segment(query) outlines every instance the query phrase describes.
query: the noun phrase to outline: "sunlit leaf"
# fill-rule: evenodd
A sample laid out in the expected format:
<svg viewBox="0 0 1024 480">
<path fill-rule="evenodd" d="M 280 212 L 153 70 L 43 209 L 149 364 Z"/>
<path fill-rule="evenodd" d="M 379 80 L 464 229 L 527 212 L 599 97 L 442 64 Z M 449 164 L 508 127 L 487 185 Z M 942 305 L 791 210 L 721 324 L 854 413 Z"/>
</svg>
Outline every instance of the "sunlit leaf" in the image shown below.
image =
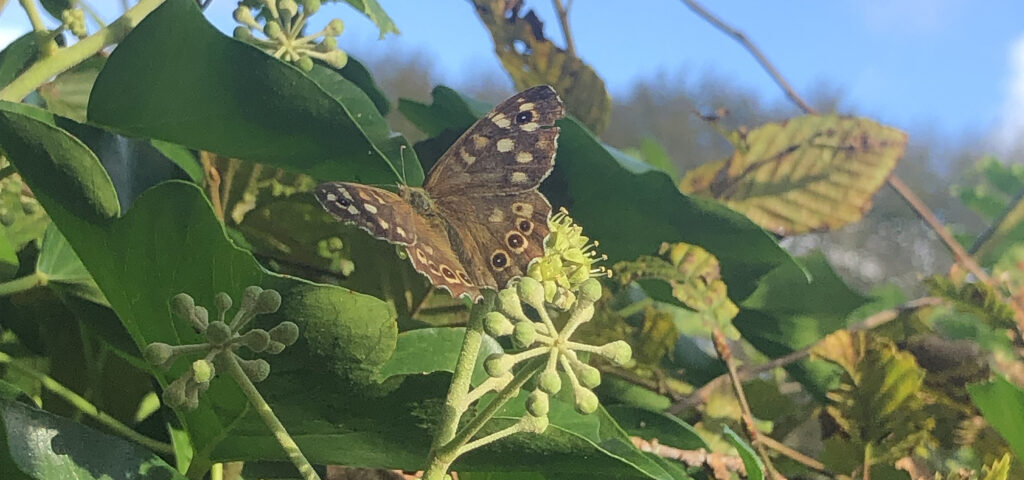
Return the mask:
<svg viewBox="0 0 1024 480">
<path fill-rule="evenodd" d="M 565 102 L 568 111 L 591 130 L 597 133 L 603 132 L 610 120 L 611 100 L 603 81 L 592 68 L 570 52 L 558 47 L 545 36 L 542 22 L 532 10 L 521 16 L 519 12 L 521 3 L 500 0 L 473 0 L 477 13 L 491 34 L 495 45 L 495 52 L 514 81 L 517 90 L 522 90 L 535 85 L 546 84 L 553 86 Z"/>
<path fill-rule="evenodd" d="M 1024 458 L 1024 390 L 1000 376 L 996 376 L 992 381 L 985 383 L 968 384 L 967 389 L 972 399 L 982 413 L 986 421 L 999 432 L 1009 445 L 1017 459 Z"/>
<path fill-rule="evenodd" d="M 833 230 L 859 220 L 870 209 L 873 195 L 881 187 L 904 153 L 907 137 L 905 133 L 864 118 L 829 115 L 809 115 L 791 119 L 782 123 L 768 123 L 745 133 L 737 132 L 732 138 L 736 152 L 729 158 L 704 165 L 688 173 L 679 185 L 684 192 L 714 198 L 744 213 L 761 226 L 780 235 L 791 235 L 816 231 Z"/>
<path fill-rule="evenodd" d="M 1014 309 L 1001 299 L 999 293 L 990 286 L 981 282 L 966 282 L 956 281 L 948 277 L 934 275 L 924 279 L 925 284 L 933 295 L 940 296 L 953 301 L 957 308 L 975 314 L 993 328 L 1014 328 L 1016 324 Z"/>
<path fill-rule="evenodd" d="M 664 281 L 670 285 L 672 296 L 680 303 L 688 308 L 699 312 L 709 325 L 724 326 L 739 312 L 738 308 L 728 297 L 726 284 L 722 281 L 718 260 L 703 248 L 683 243 L 670 244 L 664 243 L 659 250 L 660 257 L 642 257 L 635 262 L 621 262 L 613 268 L 619 281 L 623 283 L 653 279 Z"/>
<path fill-rule="evenodd" d="M 748 479 L 753 480 L 762 480 L 765 478 L 764 473 L 764 466 L 761 460 L 756 454 L 752 447 L 747 444 L 737 433 L 727 426 L 724 426 L 724 433 L 729 442 L 736 448 L 744 464 Z"/>
</svg>

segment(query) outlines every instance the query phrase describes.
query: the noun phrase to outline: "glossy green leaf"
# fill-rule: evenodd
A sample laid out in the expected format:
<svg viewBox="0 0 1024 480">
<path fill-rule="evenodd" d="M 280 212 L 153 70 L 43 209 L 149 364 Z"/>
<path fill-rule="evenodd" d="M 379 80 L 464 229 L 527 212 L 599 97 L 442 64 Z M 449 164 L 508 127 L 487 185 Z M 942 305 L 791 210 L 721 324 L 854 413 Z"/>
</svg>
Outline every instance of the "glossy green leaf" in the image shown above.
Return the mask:
<svg viewBox="0 0 1024 480">
<path fill-rule="evenodd" d="M 168 300 L 180 291 L 191 294 L 198 304 L 213 310 L 213 294 L 222 290 L 237 298 L 248 284 L 278 289 L 285 300 L 275 320 L 289 319 L 300 325 L 302 340 L 283 354 L 270 359 L 282 383 L 302 385 L 311 384 L 309 368 L 287 369 L 290 364 L 320 365 L 330 384 L 343 380 L 364 384 L 393 352 L 397 332 L 391 309 L 380 300 L 336 287 L 319 286 L 269 274 L 261 269 L 250 254 L 235 247 L 226 236 L 223 225 L 215 218 L 212 208 L 196 185 L 182 182 L 163 183 L 140 196 L 127 214 L 118 218 L 113 188 L 94 155 L 82 144 L 39 114 L 40 119 L 3 110 L 0 114 L 0 138 L 8 154 L 90 272 L 139 348 L 150 342 L 191 343 L 201 340 L 189 323 L 172 317 Z M 228 435 L 240 417 L 250 412 L 239 389 L 228 381 L 214 381 L 197 410 L 178 413 L 188 431 L 199 462 L 207 462 L 214 445 Z M 187 365 L 180 361 L 162 380 L 177 376 Z M 59 175 L 58 167 L 84 173 L 80 177 Z M 272 445 L 259 454 L 271 456 L 280 451 Z M 92 178 L 106 180 L 82 186 Z M 268 435 L 264 425 L 260 435 Z"/>
<path fill-rule="evenodd" d="M 781 265 L 796 266 L 794 260 L 765 232 L 745 217 L 716 202 L 687 196 L 680 193 L 668 176 L 602 143 L 574 119 L 568 118 L 558 122 L 561 129 L 554 173 L 542 184 L 541 189 L 556 207 L 563 204 L 577 223 L 583 226 L 585 235 L 600 241 L 599 251 L 608 255 L 612 263 L 655 252 L 662 242 L 683 242 L 701 246 L 717 257 L 722 267 L 722 278 L 729 287 L 730 297 L 737 301 L 752 293 L 760 276 Z M 462 112 L 481 114 L 458 94 L 444 87 L 434 89 L 434 105 L 420 106 L 417 110 L 429 109 L 431 116 L 457 112 L 446 120 L 432 120 L 423 126 L 424 131 L 435 131 L 457 125 L 464 130 L 473 121 Z M 419 126 L 424 115 L 406 117 Z M 412 102 L 404 101 L 399 110 L 405 113 Z M 430 164 L 434 159 L 425 158 L 423 163 Z"/>
<path fill-rule="evenodd" d="M 727 440 L 735 447 L 743 462 L 747 473 L 746 478 L 753 480 L 763 480 L 765 477 L 763 463 L 751 446 L 746 443 L 737 433 L 726 425 L 723 432 Z"/>
<path fill-rule="evenodd" d="M 382 39 L 389 33 L 398 34 L 400 33 L 393 21 L 376 0 L 343 0 L 347 3 L 367 16 L 378 28 L 380 32 L 379 38 Z"/>
<path fill-rule="evenodd" d="M 867 303 L 868 299 L 850 288 L 835 273 L 822 255 L 814 254 L 800 260 L 813 279 L 808 283 L 805 271 L 788 265 L 779 268 L 764 277 L 756 290 L 742 303 L 740 312 L 733 323 L 746 340 L 767 356 L 776 358 L 808 346 L 850 323 L 852 313 Z M 837 379 L 838 371 L 828 363 L 805 360 L 788 366 L 786 370 L 821 400 Z"/>
<path fill-rule="evenodd" d="M 12 277 L 18 270 L 19 262 L 16 251 L 13 245 L 7 237 L 5 232 L 5 228 L 0 228 L 0 281 L 6 280 Z"/>
<path fill-rule="evenodd" d="M 47 479 L 70 478 L 85 480 L 99 480 L 113 478 L 131 478 L 161 480 L 185 480 L 183 476 L 152 452 L 126 440 L 96 431 L 77 422 L 42 411 L 11 400 L 0 399 L 0 416 L 3 428 L 0 432 L 5 441 L 0 441 L 18 468 L 30 477 L 41 480 Z M 5 470 L 4 479 L 10 473 Z"/>
<path fill-rule="evenodd" d="M 359 87 L 326 67 L 316 66 L 309 76 L 251 46 L 223 35 L 207 22 L 193 0 L 168 0 L 153 12 L 118 45 L 97 80 L 90 99 L 89 120 L 133 136 L 148 137 L 304 173 L 319 179 L 349 180 L 372 184 L 393 184 L 402 172 L 400 146 L 405 140 L 394 138 L 373 102 Z M 422 176 L 411 150 L 406 148 L 404 170 L 410 184 L 417 185 Z"/>
<path fill-rule="evenodd" d="M 384 364 L 379 373 L 382 378 L 398 375 L 426 374 L 436 372 L 453 372 L 465 337 L 465 328 L 426 328 L 413 330 L 399 334 L 394 355 Z M 483 362 L 490 354 L 502 352 L 502 348 L 494 338 L 484 334 L 477 364 L 473 377 L 473 383 L 477 384 L 486 379 L 487 375 L 483 368 Z"/>
<path fill-rule="evenodd" d="M 676 448 L 694 450 L 702 448 L 709 449 L 709 447 L 694 428 L 677 417 L 660 411 L 652 411 L 629 406 L 617 405 L 606 407 L 608 412 L 629 435 L 650 439 L 657 438 L 659 443 L 672 446 Z"/>
<path fill-rule="evenodd" d="M 0 85 L 7 85 L 19 74 L 33 62 L 38 54 L 37 37 L 35 32 L 29 32 L 19 37 L 5 47 L 0 53 Z"/>
<path fill-rule="evenodd" d="M 39 87 L 38 92 L 45 102 L 48 110 L 62 116 L 70 118 L 78 122 L 84 122 L 87 117 L 86 113 L 90 94 L 95 81 L 106 60 L 106 56 L 94 56 L 79 64 Z"/>
<path fill-rule="evenodd" d="M 386 95 L 375 82 L 370 72 L 364 64 L 353 57 L 349 56 L 346 65 L 338 71 L 342 76 L 356 85 L 369 97 L 374 104 L 381 115 L 387 115 L 391 109 L 391 105 Z"/>
<path fill-rule="evenodd" d="M 109 306 L 101 291 L 94 280 L 59 230 L 51 224 L 44 235 L 41 245 L 36 267 L 38 273 L 43 274 L 49 284 L 67 292 L 101 305 Z"/>
<path fill-rule="evenodd" d="M 1019 459 L 1024 458 L 1024 390 L 1000 376 L 996 376 L 992 381 L 985 383 L 976 383 L 968 385 L 967 389 L 974 403 L 979 409 L 987 422 L 1000 433 L 1009 445 L 1015 456 Z"/>
</svg>

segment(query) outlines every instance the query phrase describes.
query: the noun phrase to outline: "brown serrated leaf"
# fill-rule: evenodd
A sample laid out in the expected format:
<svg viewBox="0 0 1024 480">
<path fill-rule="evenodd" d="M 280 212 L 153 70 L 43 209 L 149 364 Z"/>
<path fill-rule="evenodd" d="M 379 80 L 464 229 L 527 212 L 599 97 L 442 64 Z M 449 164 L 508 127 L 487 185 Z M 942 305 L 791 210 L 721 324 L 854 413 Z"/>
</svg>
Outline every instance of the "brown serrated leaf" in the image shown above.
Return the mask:
<svg viewBox="0 0 1024 480">
<path fill-rule="evenodd" d="M 667 282 L 671 288 L 673 297 L 687 307 L 701 313 L 711 325 L 724 326 L 738 313 L 738 308 L 728 297 L 727 286 L 721 279 L 719 261 L 707 251 L 697 246 L 684 243 L 663 243 L 659 251 L 660 257 L 642 257 L 634 262 L 621 262 L 612 268 L 617 272 L 616 276 L 623 284 L 645 279 L 657 279 Z"/>
<path fill-rule="evenodd" d="M 859 220 L 870 209 L 872 197 L 884 183 L 904 153 L 908 137 L 904 132 L 864 118 L 833 115 L 806 115 L 778 123 L 767 123 L 744 134 L 737 132 L 729 137 L 737 150 L 730 158 L 706 164 L 688 173 L 679 185 L 684 193 L 714 198 L 745 214 L 765 229 L 784 235 L 833 230 Z"/>
<path fill-rule="evenodd" d="M 552 85 L 562 98 L 569 112 L 596 134 L 603 132 L 610 122 L 611 100 L 603 81 L 590 66 L 574 55 L 558 47 L 544 36 L 542 22 L 532 10 L 521 17 L 519 11 L 523 2 L 516 0 L 474 0 L 477 14 L 491 33 L 495 46 L 496 53 L 513 80 L 518 91 L 541 84 Z"/>
</svg>

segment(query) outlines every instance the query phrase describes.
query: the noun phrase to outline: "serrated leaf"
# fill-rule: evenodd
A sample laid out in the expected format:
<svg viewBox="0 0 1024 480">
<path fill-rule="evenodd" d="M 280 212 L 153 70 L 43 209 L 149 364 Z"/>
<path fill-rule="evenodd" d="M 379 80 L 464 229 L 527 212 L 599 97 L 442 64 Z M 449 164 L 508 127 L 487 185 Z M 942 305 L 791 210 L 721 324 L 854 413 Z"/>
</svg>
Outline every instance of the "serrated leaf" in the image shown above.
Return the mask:
<svg viewBox="0 0 1024 480">
<path fill-rule="evenodd" d="M 887 339 L 872 337 L 866 332 L 851 333 L 845 329 L 834 333 L 813 352 L 816 357 L 835 362 L 845 370 L 839 388 L 828 393 L 829 403 L 824 410 L 839 429 L 833 435 L 847 438 L 851 448 L 846 454 L 853 456 L 854 463 L 863 463 L 864 455 L 870 455 L 871 464 L 890 463 L 906 455 L 926 441 L 935 422 L 923 409 L 924 403 L 920 396 L 925 373 L 912 354 L 899 350 Z"/>
<path fill-rule="evenodd" d="M 703 248 L 684 243 L 664 244 L 660 247 L 659 253 L 662 257 L 642 257 L 635 262 L 621 262 L 613 267 L 620 282 L 624 284 L 647 279 L 657 279 L 668 283 L 671 287 L 673 297 L 686 307 L 702 314 L 702 318 L 710 325 L 724 327 L 740 310 L 728 297 L 726 284 L 721 280 L 720 267 L 717 259 Z"/>
<path fill-rule="evenodd" d="M 989 465 L 985 465 L 982 472 L 983 476 L 980 480 L 1008 480 L 1011 466 L 1012 457 L 1008 452 L 999 459 L 994 461 Z"/>
<path fill-rule="evenodd" d="M 602 80 L 593 69 L 579 58 L 557 46 L 544 36 L 543 24 L 532 10 L 520 17 L 519 10 L 521 4 L 502 0 L 474 0 L 475 10 L 492 35 L 496 53 L 519 91 L 536 85 L 547 84 L 553 86 L 565 102 L 568 112 L 595 133 L 600 134 L 609 125 L 611 109 L 611 99 Z"/>
<path fill-rule="evenodd" d="M 870 208 L 873 195 L 884 183 L 904 153 L 908 136 L 903 132 L 864 118 L 833 115 L 806 115 L 785 122 L 764 124 L 743 135 L 737 132 L 733 141 L 736 151 L 730 158 L 703 165 L 687 174 L 679 185 L 684 192 L 717 199 L 745 214 L 761 226 L 780 235 L 792 235 L 816 231 L 833 230 L 859 220 Z"/>
<path fill-rule="evenodd" d="M 1010 329 L 1015 328 L 1016 323 L 1014 309 L 1001 299 L 1000 294 L 992 287 L 982 282 L 960 283 L 944 276 L 934 275 L 924 279 L 924 283 L 932 295 L 943 297 L 953 301 L 957 308 L 975 315 L 993 328 Z"/>
<path fill-rule="evenodd" d="M 376 0 L 343 0 L 365 15 L 377 26 L 380 33 L 378 39 L 382 39 L 389 33 L 398 34 L 400 33 L 392 19 L 388 15 Z"/>
</svg>

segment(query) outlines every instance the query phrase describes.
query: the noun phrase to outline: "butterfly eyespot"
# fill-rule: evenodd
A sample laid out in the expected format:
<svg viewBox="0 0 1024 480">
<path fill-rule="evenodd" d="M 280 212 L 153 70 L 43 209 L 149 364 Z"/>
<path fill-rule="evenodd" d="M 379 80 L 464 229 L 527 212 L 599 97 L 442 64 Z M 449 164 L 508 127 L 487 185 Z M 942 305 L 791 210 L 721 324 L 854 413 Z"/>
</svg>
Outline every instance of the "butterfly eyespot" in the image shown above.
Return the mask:
<svg viewBox="0 0 1024 480">
<path fill-rule="evenodd" d="M 466 273 L 462 271 L 457 271 L 457 275 L 462 282 L 468 286 L 472 286 L 472 284 Z"/>
<path fill-rule="evenodd" d="M 348 200 L 344 198 L 340 198 L 335 201 L 341 206 L 341 207 L 346 208 L 350 206 L 351 202 Z"/>
<path fill-rule="evenodd" d="M 533 224 L 530 220 L 526 219 L 519 219 L 516 226 L 518 230 L 524 234 L 528 235 L 532 232 L 533 228 Z"/>
<path fill-rule="evenodd" d="M 522 111 L 516 115 L 515 120 L 516 124 L 523 124 L 528 122 L 533 119 L 533 115 L 532 111 Z"/>
<path fill-rule="evenodd" d="M 457 276 L 456 278 L 455 272 L 445 265 L 442 265 L 440 269 L 444 277 L 452 281 L 456 280 Z"/>
<path fill-rule="evenodd" d="M 490 259 L 491 264 L 494 269 L 499 271 L 507 268 L 508 264 L 508 257 L 507 253 L 501 250 L 496 250 L 492 255 Z"/>
<path fill-rule="evenodd" d="M 506 243 L 512 251 L 516 253 L 520 253 L 525 250 L 528 243 L 524 237 L 520 234 L 514 231 L 508 233 L 505 238 Z"/>
</svg>

